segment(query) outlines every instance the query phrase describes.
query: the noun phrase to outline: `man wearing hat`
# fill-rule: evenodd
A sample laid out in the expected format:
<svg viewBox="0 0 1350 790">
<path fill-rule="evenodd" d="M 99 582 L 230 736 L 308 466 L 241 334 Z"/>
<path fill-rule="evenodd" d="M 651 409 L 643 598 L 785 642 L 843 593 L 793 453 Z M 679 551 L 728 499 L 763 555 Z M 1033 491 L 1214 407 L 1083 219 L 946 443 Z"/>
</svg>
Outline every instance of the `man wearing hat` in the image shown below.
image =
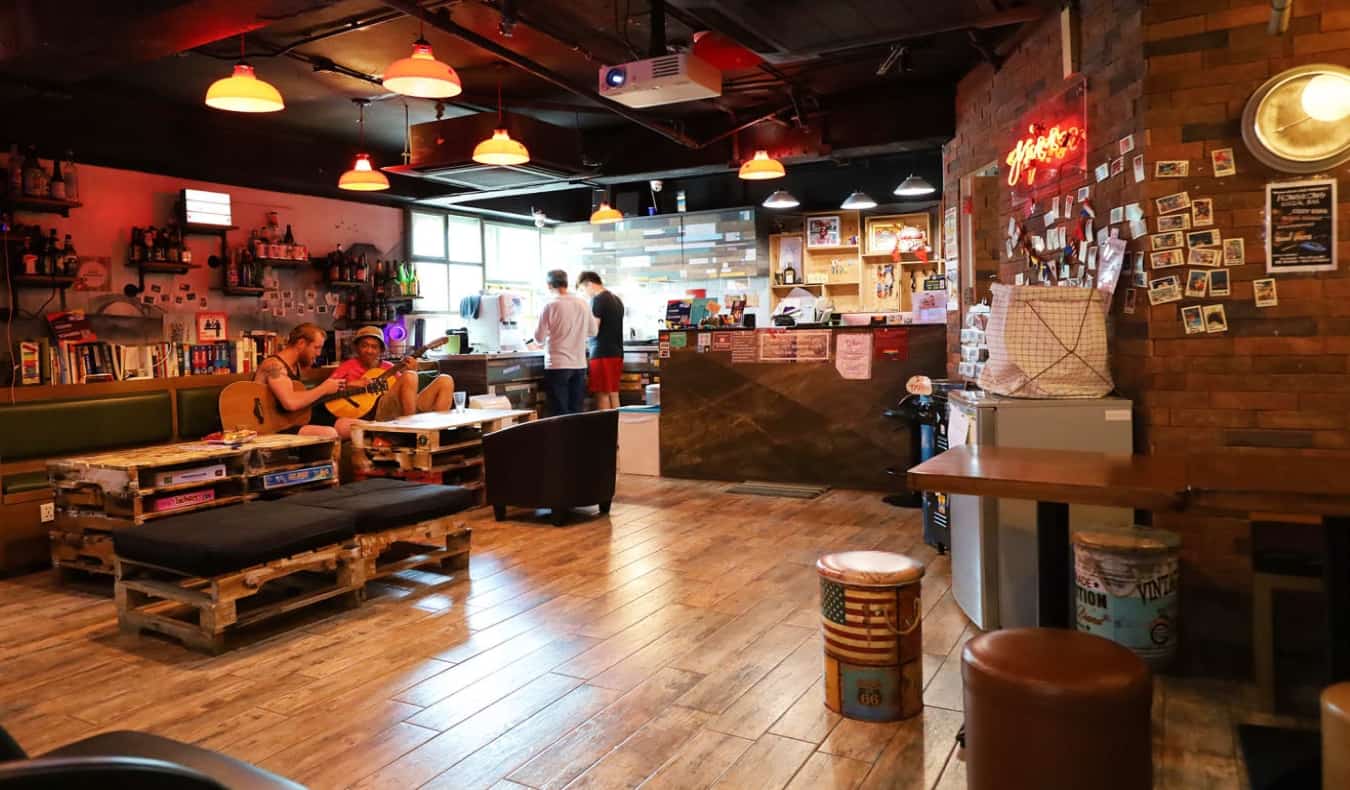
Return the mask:
<svg viewBox="0 0 1350 790">
<path fill-rule="evenodd" d="M 389 391 L 378 398 L 374 407 L 366 414 L 358 418 L 338 418 L 334 426 L 343 439 L 350 438 L 351 426 L 357 419 L 384 421 L 421 412 L 448 411 L 454 395 L 454 381 L 449 375 L 440 374 L 419 394 L 418 389 L 417 360 L 408 356 L 404 361 L 406 369 L 391 377 Z M 383 359 L 386 348 L 383 332 L 379 327 L 367 326 L 357 331 L 353 339 L 354 356 L 343 362 L 329 377 L 360 385 L 369 370 L 392 368 L 393 364 Z"/>
</svg>

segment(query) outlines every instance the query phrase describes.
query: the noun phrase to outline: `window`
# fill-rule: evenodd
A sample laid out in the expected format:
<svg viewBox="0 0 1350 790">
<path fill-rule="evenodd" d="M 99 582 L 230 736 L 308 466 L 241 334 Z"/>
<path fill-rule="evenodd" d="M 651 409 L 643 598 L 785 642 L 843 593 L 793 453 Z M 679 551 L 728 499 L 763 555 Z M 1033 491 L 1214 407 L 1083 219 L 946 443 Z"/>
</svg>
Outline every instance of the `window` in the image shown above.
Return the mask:
<svg viewBox="0 0 1350 790">
<path fill-rule="evenodd" d="M 461 300 L 465 297 L 474 295 L 482 291 L 484 283 L 483 266 L 458 264 L 449 264 L 448 269 L 449 285 L 448 283 L 449 310 L 457 314 Z"/>
<path fill-rule="evenodd" d="M 418 261 L 414 263 L 422 297 L 415 302 L 415 309 L 420 312 L 444 312 L 450 309 L 450 301 L 448 277 L 448 264 L 437 262 Z"/>
<path fill-rule="evenodd" d="M 448 224 L 447 236 L 449 249 L 449 259 L 455 262 L 481 264 L 483 260 L 483 234 L 482 223 L 477 218 L 454 215 L 448 215 L 446 219 Z"/>
<path fill-rule="evenodd" d="M 446 250 L 445 215 L 416 212 L 411 212 L 411 251 L 413 259 L 427 259 L 446 260 Z"/>
<path fill-rule="evenodd" d="M 534 287 L 541 287 L 540 234 L 538 228 L 504 224 L 486 223 L 484 227 L 486 280 L 495 283 L 519 283 Z"/>
</svg>

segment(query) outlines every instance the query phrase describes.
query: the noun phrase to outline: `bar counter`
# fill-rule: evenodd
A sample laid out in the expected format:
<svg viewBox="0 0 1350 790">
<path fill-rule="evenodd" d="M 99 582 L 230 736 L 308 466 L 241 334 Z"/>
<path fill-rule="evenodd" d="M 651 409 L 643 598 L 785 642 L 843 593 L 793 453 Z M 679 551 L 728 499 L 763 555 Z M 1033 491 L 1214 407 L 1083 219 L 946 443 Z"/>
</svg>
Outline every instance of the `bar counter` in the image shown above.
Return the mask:
<svg viewBox="0 0 1350 790">
<path fill-rule="evenodd" d="M 912 325 L 902 326 L 661 332 L 660 342 L 669 357 L 661 359 L 660 459 L 662 475 L 682 478 L 815 484 L 883 491 L 901 488 L 905 483 L 886 474 L 887 467 L 903 471 L 916 463 L 909 429 L 881 414 L 905 396 L 905 381 L 919 374 L 941 379 L 945 373 L 945 325 Z M 751 342 L 737 340 L 739 351 L 727 350 L 728 340 L 716 336 L 754 334 L 756 353 L 767 342 L 782 357 L 783 342 L 762 339 L 765 334 L 829 332 L 829 361 L 763 361 L 757 353 L 751 362 Z M 872 335 L 870 378 L 845 378 L 836 367 L 839 336 L 859 333 Z M 889 343 L 894 353 L 880 359 L 878 350 Z M 806 356 L 814 356 L 819 347 L 805 349 Z"/>
</svg>

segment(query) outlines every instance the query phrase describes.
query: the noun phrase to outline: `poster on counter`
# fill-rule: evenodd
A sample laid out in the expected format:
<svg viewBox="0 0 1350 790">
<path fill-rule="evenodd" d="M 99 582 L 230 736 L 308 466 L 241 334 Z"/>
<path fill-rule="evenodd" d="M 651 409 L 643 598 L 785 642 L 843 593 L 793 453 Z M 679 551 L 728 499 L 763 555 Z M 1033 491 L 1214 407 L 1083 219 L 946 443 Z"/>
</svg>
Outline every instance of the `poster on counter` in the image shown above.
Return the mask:
<svg viewBox="0 0 1350 790">
<path fill-rule="evenodd" d="M 717 332 L 712 335 L 712 350 L 716 352 L 730 352 L 733 348 L 733 332 Z"/>
<path fill-rule="evenodd" d="M 839 333 L 836 340 L 835 357 L 835 368 L 842 378 L 848 380 L 871 380 L 872 340 L 872 333 L 865 332 L 847 332 Z"/>
<path fill-rule="evenodd" d="M 683 332 L 672 332 L 668 334 L 669 344 L 671 349 L 682 349 L 687 347 L 688 343 L 687 333 Z"/>
<path fill-rule="evenodd" d="M 1337 269 L 1337 234 L 1336 221 L 1337 183 L 1335 179 L 1317 179 L 1293 182 L 1268 183 L 1266 189 L 1266 217 L 1267 273 L 1328 271 Z"/>
<path fill-rule="evenodd" d="M 908 329 L 903 327 L 887 327 L 873 329 L 873 350 L 876 360 L 902 361 L 908 359 Z"/>
<path fill-rule="evenodd" d="M 768 330 L 760 332 L 759 361 L 764 362 L 802 362 L 829 361 L 831 332 L 827 330 Z"/>
<path fill-rule="evenodd" d="M 755 331 L 738 331 L 731 334 L 731 360 L 733 364 L 752 363 L 758 362 L 758 343 Z"/>
</svg>

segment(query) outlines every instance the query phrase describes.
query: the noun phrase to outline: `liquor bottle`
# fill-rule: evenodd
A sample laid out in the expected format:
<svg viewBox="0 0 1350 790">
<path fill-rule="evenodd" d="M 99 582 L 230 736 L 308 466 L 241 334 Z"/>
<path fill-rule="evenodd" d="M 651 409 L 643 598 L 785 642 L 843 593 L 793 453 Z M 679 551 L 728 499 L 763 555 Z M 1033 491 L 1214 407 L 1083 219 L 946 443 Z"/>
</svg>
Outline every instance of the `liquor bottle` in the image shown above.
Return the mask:
<svg viewBox="0 0 1350 790">
<path fill-rule="evenodd" d="M 30 145 L 24 158 L 23 165 L 23 195 L 28 196 L 45 196 L 44 182 L 44 172 L 41 167 L 35 146 Z"/>
<path fill-rule="evenodd" d="M 348 294 L 346 305 L 345 317 L 349 320 L 355 321 L 358 318 L 355 292 Z"/>
<path fill-rule="evenodd" d="M 368 266 L 364 254 L 363 254 L 359 260 L 356 267 L 356 282 L 365 283 L 368 281 Z"/>
<path fill-rule="evenodd" d="M 372 281 L 375 293 L 377 298 L 383 298 L 385 291 L 385 278 L 384 265 L 381 259 L 377 259 L 374 265 L 372 276 Z"/>
<path fill-rule="evenodd" d="M 226 284 L 227 288 L 237 288 L 241 286 L 240 277 L 241 270 L 244 257 L 248 252 L 243 249 L 239 249 L 226 267 Z"/>
<path fill-rule="evenodd" d="M 62 251 L 62 273 L 66 276 L 75 276 L 78 265 L 78 258 L 72 242 L 72 238 L 71 234 L 65 234 L 64 245 Z"/>
<path fill-rule="evenodd" d="M 11 144 L 9 152 L 8 164 L 8 194 L 14 198 L 21 197 L 23 193 L 24 157 L 20 152 L 17 144 Z"/>
<path fill-rule="evenodd" d="M 44 252 L 43 271 L 42 273 L 48 275 L 59 275 L 62 269 L 61 254 L 57 239 L 57 233 L 55 228 L 51 228 L 49 234 Z"/>
<path fill-rule="evenodd" d="M 263 287 L 265 266 L 262 260 L 255 258 L 250 263 L 249 278 L 251 288 Z"/>
<path fill-rule="evenodd" d="M 58 200 L 62 200 L 66 199 L 66 188 L 65 181 L 62 175 L 60 158 L 53 159 L 53 173 L 48 186 L 48 193 L 51 198 Z"/>
<path fill-rule="evenodd" d="M 22 269 L 23 273 L 27 275 L 36 275 L 39 260 L 39 256 L 36 249 L 33 245 L 33 241 L 31 235 L 25 234 L 22 238 L 22 249 L 21 253 Z"/>
<path fill-rule="evenodd" d="M 340 280 L 340 259 L 336 253 L 330 253 L 328 257 L 328 263 L 327 278 L 328 282 L 335 282 Z"/>
<path fill-rule="evenodd" d="M 79 199 L 79 187 L 78 172 L 73 157 L 73 151 L 67 150 L 65 154 L 66 162 L 64 168 L 65 194 L 67 200 L 75 201 Z"/>
<path fill-rule="evenodd" d="M 290 245 L 294 245 L 294 238 L 291 225 L 288 223 L 282 240 L 284 244 Z"/>
</svg>

